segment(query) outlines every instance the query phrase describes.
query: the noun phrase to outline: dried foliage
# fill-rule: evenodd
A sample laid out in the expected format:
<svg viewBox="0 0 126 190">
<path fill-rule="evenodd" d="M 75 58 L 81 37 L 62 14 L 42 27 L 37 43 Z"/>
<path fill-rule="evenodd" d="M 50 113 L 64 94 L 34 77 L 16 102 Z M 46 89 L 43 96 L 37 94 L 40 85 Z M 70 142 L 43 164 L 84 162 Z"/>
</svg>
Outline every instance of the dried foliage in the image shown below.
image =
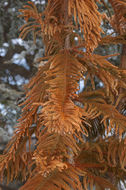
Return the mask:
<svg viewBox="0 0 126 190">
<path fill-rule="evenodd" d="M 117 32 L 121 34 L 125 34 L 126 32 L 126 2 L 125 0 L 121 1 L 117 0 L 116 1 L 112 0 L 110 0 L 110 4 L 111 3 L 114 10 L 114 14 L 115 13 L 111 19 L 110 23 L 111 23 L 113 27 Z"/>
<path fill-rule="evenodd" d="M 33 2 L 28 1 L 24 8 L 20 10 L 21 14 L 20 17 L 24 17 L 26 23 L 20 29 L 20 37 L 24 38 L 32 30 L 35 42 L 36 35 L 41 36 L 45 44 L 45 57 L 38 60 L 41 63 L 37 73 L 25 87 L 26 93 L 25 101 L 19 106 L 22 106 L 22 114 L 14 136 L 8 145 L 3 155 L 0 156 L 0 169 L 1 177 L 7 176 L 7 182 L 17 179 L 27 180 L 21 190 L 55 190 L 88 189 L 93 190 L 94 187 L 99 190 L 108 188 L 115 190 L 121 181 L 125 183 L 126 169 L 126 141 L 125 137 L 126 125 L 126 118 L 118 108 L 121 101 L 125 96 L 126 82 L 126 71 L 111 64 L 107 59 L 116 55 L 103 56 L 95 54 L 93 51 L 99 44 L 122 43 L 126 43 L 125 37 L 126 35 L 125 14 L 126 0 L 109 0 L 115 12 L 114 16 L 119 24 L 118 29 L 119 34 L 115 37 L 109 36 L 101 37 L 102 28 L 100 27 L 103 16 L 98 12 L 97 1 L 91 0 L 49 0 L 44 12 L 40 14 Z M 80 79 L 84 79 L 85 88 L 83 92 L 78 93 Z M 96 90 L 95 81 L 96 76 L 102 83 L 104 87 Z M 37 141 L 33 150 L 31 138 L 34 133 Z M 90 81 L 90 90 L 86 85 L 87 81 Z M 119 90 L 120 88 L 124 90 L 120 94 Z M 76 31 L 81 30 L 81 35 Z M 77 36 L 78 41 L 74 40 Z M 26 146 L 29 142 L 29 148 Z M 109 19 L 111 23 L 112 19 Z"/>
</svg>

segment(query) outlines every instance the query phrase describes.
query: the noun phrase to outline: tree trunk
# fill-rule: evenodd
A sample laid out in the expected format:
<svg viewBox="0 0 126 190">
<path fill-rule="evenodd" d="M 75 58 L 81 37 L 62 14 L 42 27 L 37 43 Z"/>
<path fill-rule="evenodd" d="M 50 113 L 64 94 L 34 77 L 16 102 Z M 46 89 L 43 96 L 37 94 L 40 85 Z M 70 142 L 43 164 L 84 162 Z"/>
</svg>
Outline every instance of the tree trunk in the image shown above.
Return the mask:
<svg viewBox="0 0 126 190">
<path fill-rule="evenodd" d="M 122 47 L 121 57 L 120 62 L 120 68 L 122 69 L 126 69 L 126 45 L 125 43 Z"/>
<path fill-rule="evenodd" d="M 122 45 L 122 49 L 120 61 L 120 67 L 119 65 L 120 69 L 126 69 L 126 45 Z M 118 111 L 123 114 L 123 109 L 125 106 L 126 100 L 126 96 L 124 97 L 123 97 L 118 106 Z M 123 93 L 124 91 L 124 89 L 122 88 L 119 89 L 119 94 Z"/>
<path fill-rule="evenodd" d="M 64 3 L 64 18 L 65 16 L 64 21 L 64 26 L 67 26 L 69 23 L 70 17 L 69 19 L 68 10 L 68 0 L 65 0 Z M 69 33 L 66 37 L 65 42 L 65 46 L 64 44 L 65 49 L 69 49 L 70 47 L 70 38 Z"/>
</svg>

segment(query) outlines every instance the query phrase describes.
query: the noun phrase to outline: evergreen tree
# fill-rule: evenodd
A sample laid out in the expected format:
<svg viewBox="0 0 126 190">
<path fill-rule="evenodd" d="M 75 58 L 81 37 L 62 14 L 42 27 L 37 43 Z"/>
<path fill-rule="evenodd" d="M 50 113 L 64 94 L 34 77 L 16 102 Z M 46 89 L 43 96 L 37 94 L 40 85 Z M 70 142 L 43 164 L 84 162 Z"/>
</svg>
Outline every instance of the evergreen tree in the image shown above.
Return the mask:
<svg viewBox="0 0 126 190">
<path fill-rule="evenodd" d="M 22 114 L 16 130 L 3 155 L 0 156 L 0 165 L 1 177 L 7 176 L 7 183 L 18 178 L 26 182 L 21 188 L 21 190 L 71 190 L 92 189 L 102 190 L 108 188 L 112 190 L 116 190 L 122 182 L 125 183 L 126 169 L 126 143 L 125 132 L 126 128 L 125 105 L 126 73 L 125 69 L 126 65 L 126 56 L 125 52 L 126 46 L 126 0 L 109 0 L 114 10 L 114 15 L 109 18 L 104 14 L 101 14 L 98 10 L 99 1 L 89 0 L 48 0 L 46 8 L 43 13 L 39 13 L 34 3 L 29 1 L 20 11 L 26 22 L 21 28 L 20 37 L 25 38 L 28 33 L 32 31 L 35 40 L 37 35 L 41 37 L 45 45 L 45 56 L 39 59 L 40 64 L 37 74 L 30 80 L 29 84 L 25 86 L 26 94 L 25 101 L 19 106 L 22 106 Z M 118 43 L 124 44 L 121 59 L 120 68 L 110 63 L 107 59 L 114 55 L 104 56 L 93 53 L 99 45 L 106 45 Z M 101 22 L 105 20 L 109 21 L 117 35 L 102 35 Z M 85 87 L 83 91 L 79 94 L 79 82 L 82 78 L 84 81 Z M 96 88 L 95 83 L 96 77 L 103 87 Z M 34 133 L 36 137 L 37 143 L 35 144 L 30 140 Z M 90 87 L 85 84 L 90 82 Z M 27 149 L 27 143 L 29 143 L 29 147 Z"/>
</svg>

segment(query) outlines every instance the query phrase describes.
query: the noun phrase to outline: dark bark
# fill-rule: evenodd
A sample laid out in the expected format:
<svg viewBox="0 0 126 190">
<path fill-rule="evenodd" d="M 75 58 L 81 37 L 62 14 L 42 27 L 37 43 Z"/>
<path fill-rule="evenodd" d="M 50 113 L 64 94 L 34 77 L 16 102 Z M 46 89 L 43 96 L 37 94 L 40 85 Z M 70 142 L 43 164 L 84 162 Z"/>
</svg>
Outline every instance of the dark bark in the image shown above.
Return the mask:
<svg viewBox="0 0 126 190">
<path fill-rule="evenodd" d="M 120 61 L 120 67 L 119 65 L 120 69 L 126 69 L 126 45 L 123 45 L 122 48 L 121 56 Z M 118 106 L 118 111 L 123 114 L 124 110 L 125 112 L 126 106 L 126 96 L 122 98 Z M 121 88 L 119 88 L 119 94 L 124 93 L 125 89 Z"/>
<path fill-rule="evenodd" d="M 64 18 L 65 16 L 64 21 L 66 23 L 64 23 L 66 27 L 69 23 L 70 19 L 68 13 L 68 0 L 65 0 L 64 3 Z M 68 49 L 70 48 L 70 36 L 69 33 L 66 37 L 65 42 L 65 48 Z"/>
<path fill-rule="evenodd" d="M 17 189 L 8 187 L 8 186 L 1 184 L 0 183 L 0 188 L 3 190 L 19 190 Z"/>
</svg>

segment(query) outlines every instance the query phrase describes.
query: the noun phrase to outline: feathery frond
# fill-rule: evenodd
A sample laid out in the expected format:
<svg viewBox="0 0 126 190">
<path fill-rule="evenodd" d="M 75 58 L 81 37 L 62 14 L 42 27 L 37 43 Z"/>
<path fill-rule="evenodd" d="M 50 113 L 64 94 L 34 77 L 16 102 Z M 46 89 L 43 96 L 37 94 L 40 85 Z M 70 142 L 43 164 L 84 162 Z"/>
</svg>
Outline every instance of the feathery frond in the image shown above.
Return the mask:
<svg viewBox="0 0 126 190">
<path fill-rule="evenodd" d="M 73 15 L 74 16 L 74 20 L 77 26 L 79 25 L 81 30 L 84 34 L 84 38 L 87 50 L 88 51 L 93 51 L 96 46 L 97 48 L 98 42 L 99 42 L 101 37 L 100 33 L 102 32 L 100 25 L 101 25 L 101 16 L 99 12 L 97 10 L 97 6 L 94 0 L 85 0 L 87 1 L 81 0 L 69 0 L 68 5 L 68 12 L 69 16 Z"/>
<path fill-rule="evenodd" d="M 115 30 L 117 32 L 122 35 L 125 34 L 126 34 L 126 1 L 124 0 L 109 0 L 110 4 L 111 3 L 114 10 L 114 14 L 115 13 L 111 19 L 110 22 L 113 27 Z"/>
</svg>

